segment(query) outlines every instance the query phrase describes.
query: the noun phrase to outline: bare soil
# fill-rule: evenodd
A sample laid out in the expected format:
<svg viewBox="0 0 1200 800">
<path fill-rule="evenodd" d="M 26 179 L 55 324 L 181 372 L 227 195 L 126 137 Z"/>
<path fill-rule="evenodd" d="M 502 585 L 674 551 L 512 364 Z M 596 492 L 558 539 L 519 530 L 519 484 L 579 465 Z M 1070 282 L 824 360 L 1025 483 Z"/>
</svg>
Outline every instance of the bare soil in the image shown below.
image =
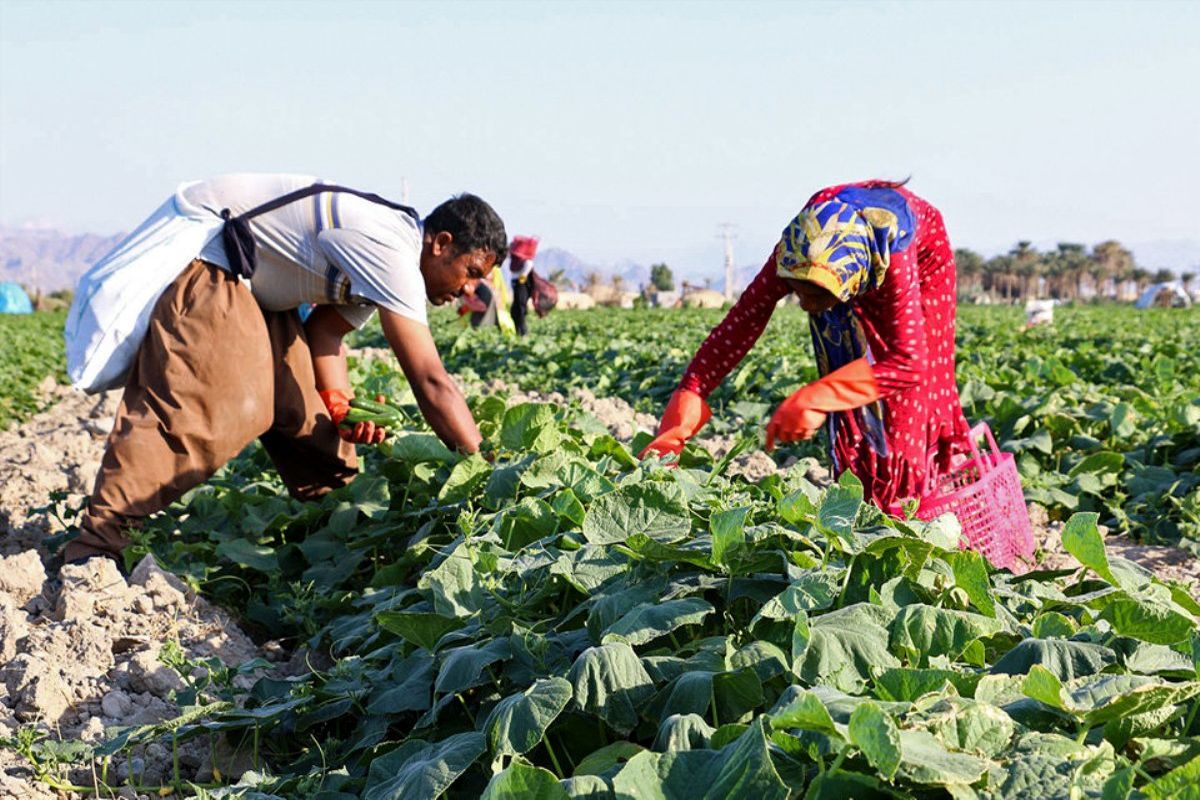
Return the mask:
<svg viewBox="0 0 1200 800">
<path fill-rule="evenodd" d="M 107 558 L 56 569 L 57 560 L 40 545 L 44 537 L 59 530 L 59 523 L 29 509 L 46 504 L 51 491 L 66 491 L 77 501 L 86 495 L 94 479 L 118 399 L 115 393 L 93 397 L 48 384 L 42 388 L 55 405 L 16 429 L 0 433 L 0 738 L 13 737 L 20 728 L 32 728 L 52 739 L 100 742 L 107 727 L 153 723 L 178 715 L 173 693 L 185 687 L 183 677 L 158 659 L 166 642 L 176 643 L 191 661 L 215 656 L 231 666 L 259 657 L 283 658 L 283 654 L 270 646 L 259 648 L 226 613 L 194 594 L 174 576 L 164 572 L 148 557 L 125 579 Z M 156 787 L 171 778 L 172 756 L 169 746 L 156 743 L 112 759 L 108 782 Z M 182 743 L 178 758 L 183 779 L 210 780 L 214 765 L 227 775 L 237 775 L 250 765 L 223 743 L 212 749 L 206 739 Z M 34 779 L 32 766 L 11 749 L 0 748 L 0 799 L 52 798 L 62 796 Z M 93 764 L 64 768 L 58 778 L 76 785 L 94 785 Z M 150 796 L 126 789 L 126 796 Z"/>
<path fill-rule="evenodd" d="M 1200 597 L 1200 560 L 1184 549 L 1167 546 L 1152 546 L 1138 544 L 1127 536 L 1113 533 L 1101 525 L 1108 555 L 1122 558 L 1137 563 L 1151 571 L 1161 579 L 1176 582 L 1188 587 L 1193 596 Z M 1034 531 L 1034 537 L 1040 554 L 1039 567 L 1043 569 L 1061 569 L 1082 568 L 1081 564 L 1062 547 L 1062 522 L 1049 520 L 1046 510 L 1038 504 L 1030 504 L 1029 509 Z"/>
</svg>

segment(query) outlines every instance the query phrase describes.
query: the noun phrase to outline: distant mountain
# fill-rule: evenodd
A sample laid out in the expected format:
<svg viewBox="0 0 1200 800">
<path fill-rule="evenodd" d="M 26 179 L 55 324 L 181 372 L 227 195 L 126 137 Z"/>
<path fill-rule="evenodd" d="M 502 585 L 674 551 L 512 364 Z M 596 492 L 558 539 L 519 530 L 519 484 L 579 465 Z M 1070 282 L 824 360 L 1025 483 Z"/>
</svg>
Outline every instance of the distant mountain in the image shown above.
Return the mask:
<svg viewBox="0 0 1200 800">
<path fill-rule="evenodd" d="M 613 277 L 619 275 L 627 290 L 636 290 L 649 281 L 649 267 L 630 260 L 623 260 L 611 265 L 601 265 L 585 261 L 567 250 L 560 248 L 546 248 L 538 252 L 536 259 L 536 267 L 540 274 L 547 276 L 562 269 L 564 280 L 582 288 L 591 272 L 599 275 L 603 283 L 610 283 Z"/>
<path fill-rule="evenodd" d="M 31 288 L 38 287 L 47 292 L 74 287 L 81 274 L 120 242 L 124 234 L 105 236 L 94 234 L 68 234 L 52 229 L 32 229 L 0 228 L 0 281 L 13 281 Z"/>
</svg>

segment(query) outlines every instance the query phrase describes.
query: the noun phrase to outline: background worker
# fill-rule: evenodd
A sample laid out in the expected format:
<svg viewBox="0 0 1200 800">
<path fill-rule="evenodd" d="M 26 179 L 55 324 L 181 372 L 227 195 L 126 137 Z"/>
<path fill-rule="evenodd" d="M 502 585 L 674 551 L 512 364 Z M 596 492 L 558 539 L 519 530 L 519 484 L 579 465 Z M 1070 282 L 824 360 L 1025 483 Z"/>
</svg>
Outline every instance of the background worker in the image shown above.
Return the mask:
<svg viewBox="0 0 1200 800">
<path fill-rule="evenodd" d="M 523 336 L 527 334 L 527 315 L 528 305 L 533 293 L 533 282 L 532 277 L 539 238 L 530 236 L 515 236 L 510 247 L 509 265 L 513 295 L 511 313 L 518 335 Z"/>
<path fill-rule="evenodd" d="M 951 246 L 939 210 L 896 182 L 872 181 L 826 188 L 815 194 L 785 230 L 776 250 L 744 294 L 700 347 L 668 405 L 655 438 L 642 453 L 677 454 L 712 415 L 705 398 L 747 353 L 762 332 L 781 298 L 794 291 L 808 316 L 820 379 L 796 391 L 779 406 L 766 427 L 766 446 L 811 438 L 822 427 L 828 432 L 835 475 L 848 469 L 864 483 L 866 496 L 890 511 L 903 499 L 921 496 L 925 490 L 928 453 L 935 448 L 942 469 L 969 435 L 955 381 L 956 274 Z"/>
<path fill-rule="evenodd" d="M 294 498 L 309 500 L 347 483 L 358 471 L 353 443 L 381 442 L 386 432 L 367 422 L 338 433 L 351 399 L 343 337 L 378 310 L 382 329 L 432 430 L 449 446 L 465 452 L 477 451 L 481 437 L 464 399 L 442 364 L 426 321 L 426 300 L 438 306 L 458 298 L 506 255 L 507 238 L 501 219 L 485 201 L 466 193 L 442 203 L 420 224 L 412 212 L 344 192 L 324 191 L 253 218 L 250 222 L 259 262 L 249 283 L 233 275 L 220 236 L 214 237 L 157 300 L 127 382 L 78 538 L 68 544 L 64 555 L 68 562 L 99 555 L 118 558 L 128 541 L 125 530 L 174 501 L 259 438 Z M 184 190 L 188 201 L 219 215 L 227 208 L 234 216 L 315 182 L 312 177 L 284 175 L 228 175 L 194 184 Z M 317 305 L 303 324 L 296 309 L 306 302 Z"/>
</svg>

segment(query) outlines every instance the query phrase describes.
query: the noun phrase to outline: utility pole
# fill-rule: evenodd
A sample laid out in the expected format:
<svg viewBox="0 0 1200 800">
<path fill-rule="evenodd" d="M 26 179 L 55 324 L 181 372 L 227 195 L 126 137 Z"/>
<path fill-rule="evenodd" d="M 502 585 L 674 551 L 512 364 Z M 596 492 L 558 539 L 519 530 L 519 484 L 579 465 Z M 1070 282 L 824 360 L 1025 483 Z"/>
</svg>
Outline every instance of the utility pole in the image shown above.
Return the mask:
<svg viewBox="0 0 1200 800">
<path fill-rule="evenodd" d="M 406 177 L 402 177 L 401 182 L 401 203 L 405 205 L 409 205 L 409 184 Z"/>
<path fill-rule="evenodd" d="M 732 223 L 722 223 L 718 225 L 720 231 L 718 238 L 722 238 L 724 245 L 724 259 L 725 277 L 724 296 L 726 300 L 732 300 L 733 296 L 734 265 L 733 242 L 737 237 L 735 231 L 737 226 Z"/>
</svg>

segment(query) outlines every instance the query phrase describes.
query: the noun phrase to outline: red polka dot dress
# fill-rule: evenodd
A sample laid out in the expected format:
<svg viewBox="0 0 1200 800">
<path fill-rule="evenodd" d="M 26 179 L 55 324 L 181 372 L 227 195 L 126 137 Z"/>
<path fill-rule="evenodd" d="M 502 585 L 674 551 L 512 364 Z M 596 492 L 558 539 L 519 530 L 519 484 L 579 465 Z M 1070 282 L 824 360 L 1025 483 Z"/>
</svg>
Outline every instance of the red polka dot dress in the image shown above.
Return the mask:
<svg viewBox="0 0 1200 800">
<path fill-rule="evenodd" d="M 873 181 L 827 188 L 814 195 L 805 209 L 852 194 L 855 198 L 870 197 L 870 190 L 886 188 L 895 203 L 898 195 L 913 229 L 904 249 L 893 250 L 881 281 L 847 301 L 861 333 L 881 397 L 883 442 L 872 436 L 860 413 L 836 412 L 831 453 L 837 472 L 848 469 L 863 482 L 867 496 L 886 509 L 924 492 L 929 452 L 936 451 L 942 465 L 967 437 L 969 427 L 962 413 L 955 377 L 956 273 L 952 250 L 940 212 L 931 204 L 902 187 Z M 764 330 L 779 300 L 791 291 L 777 270 L 777 259 L 774 253 L 723 321 L 711 332 L 689 365 L 680 386 L 706 397 L 747 353 Z"/>
</svg>

